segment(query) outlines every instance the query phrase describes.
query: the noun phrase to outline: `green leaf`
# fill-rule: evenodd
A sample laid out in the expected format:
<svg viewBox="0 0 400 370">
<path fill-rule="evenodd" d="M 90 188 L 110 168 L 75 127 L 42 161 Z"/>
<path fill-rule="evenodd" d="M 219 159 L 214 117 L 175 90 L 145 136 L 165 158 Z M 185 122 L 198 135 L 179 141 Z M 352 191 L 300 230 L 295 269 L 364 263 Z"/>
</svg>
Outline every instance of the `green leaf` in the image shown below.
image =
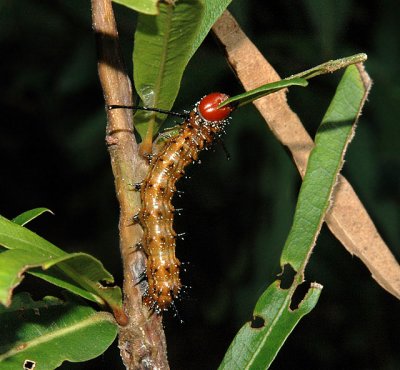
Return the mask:
<svg viewBox="0 0 400 370">
<path fill-rule="evenodd" d="M 308 85 L 307 79 L 309 79 L 323 74 L 332 73 L 347 66 L 358 63 L 363 62 L 367 59 L 367 54 L 361 53 L 347 57 L 329 61 L 312 68 L 279 81 L 263 85 L 257 88 L 235 96 L 228 99 L 219 105 L 219 109 L 226 105 L 230 104 L 235 107 L 240 107 L 262 97 L 288 87 L 293 86 L 300 86 L 304 87 Z"/>
<path fill-rule="evenodd" d="M 54 213 L 50 210 L 46 208 L 37 208 L 30 210 L 23 213 L 14 218 L 12 221 L 17 224 L 23 226 L 40 215 L 46 212 L 48 212 L 54 215 Z"/>
<path fill-rule="evenodd" d="M 9 250 L 0 253 L 0 302 L 6 305 L 10 304 L 13 289 L 22 281 L 24 272 L 29 269 L 33 269 L 32 274 L 52 283 L 100 304 L 107 303 L 117 316 L 121 311 L 122 300 L 120 287 L 103 286 L 103 282 L 107 284 L 113 284 L 113 277 L 103 266 L 100 261 L 85 253 L 74 253 L 68 254 L 31 231 L 0 216 L 0 244 Z"/>
<path fill-rule="evenodd" d="M 323 119 L 315 139 L 315 147 L 311 153 L 308 163 L 307 169 L 299 195 L 292 227 L 288 236 L 281 258 L 281 265 L 290 264 L 296 271 L 296 275 L 290 288 L 286 290 L 280 288 L 278 281 L 273 283 L 260 298 L 254 310 L 254 316 L 262 321 L 263 325 L 255 327 L 248 323 L 239 331 L 227 352 L 219 369 L 263 369 L 268 368 L 286 339 L 302 316 L 311 311 L 316 304 L 322 287 L 314 282 L 297 310 L 289 310 L 293 295 L 298 287 L 304 280 L 304 270 L 319 233 L 337 177 L 343 163 L 343 157 L 347 146 L 353 134 L 353 128 L 367 95 L 369 86 L 364 85 L 362 77 L 362 67 L 351 66 L 346 69 L 335 95 Z"/>
<path fill-rule="evenodd" d="M 231 2 L 233 0 L 208 0 L 204 2 L 204 16 L 201 21 L 200 26 L 195 39 L 191 47 L 191 51 L 190 58 L 195 53 L 205 38 L 208 34 L 211 28 L 217 20 L 222 14 Z"/>
<path fill-rule="evenodd" d="M 98 312 L 88 306 L 83 305 L 71 300 L 65 302 L 53 297 L 46 297 L 41 301 L 33 301 L 28 293 L 22 293 L 15 296 L 12 305 L 8 308 L 0 308 L 0 330 L 2 334 L 0 338 L 0 369 L 5 370 L 23 369 L 25 363 L 26 369 L 29 361 L 35 369 L 46 370 L 51 370 L 61 365 L 63 361 L 78 362 L 86 361 L 96 357 L 103 353 L 115 339 L 117 332 L 117 326 L 111 314 L 104 312 Z"/>
<path fill-rule="evenodd" d="M 112 0 L 113 2 L 118 3 L 138 12 L 151 15 L 155 15 L 159 13 L 158 4 L 159 0 Z"/>
<path fill-rule="evenodd" d="M 133 57 L 134 67 L 134 80 L 136 91 L 145 107 L 154 107 L 167 110 L 171 109 L 178 93 L 183 73 L 190 59 L 208 33 L 212 26 L 231 0 L 181 0 L 176 2 L 174 6 L 166 4 L 160 4 L 160 15 L 156 17 L 139 15 L 135 38 Z M 135 127 L 142 139 L 148 135 L 155 136 L 167 115 L 153 112 L 138 111 L 135 115 Z"/>
<path fill-rule="evenodd" d="M 296 310 L 291 310 L 290 306 L 292 293 L 291 289 L 286 290 L 279 288 L 279 281 L 275 281 L 262 295 L 256 305 L 253 316 L 254 316 L 253 322 L 249 322 L 244 325 L 237 334 L 229 348 L 219 368 L 228 370 L 257 369 L 264 369 L 268 368 L 286 339 L 301 318 L 312 310 L 317 303 L 322 287 L 318 284 L 313 284 Z"/>
<path fill-rule="evenodd" d="M 226 105 L 230 104 L 236 107 L 240 107 L 253 101 L 269 94 L 274 93 L 284 88 L 292 86 L 299 86 L 306 87 L 308 84 L 307 80 L 302 78 L 288 78 L 290 79 L 285 79 L 275 82 L 263 85 L 257 88 L 235 96 L 228 99 L 219 105 L 220 108 Z"/>
<path fill-rule="evenodd" d="M 174 6 L 166 4 L 160 4 L 160 15 L 156 17 L 145 15 L 139 15 L 135 36 L 135 42 L 133 55 L 134 67 L 134 81 L 136 90 L 144 106 L 170 110 L 178 93 L 183 72 L 191 56 L 191 46 L 198 32 L 201 21 L 204 16 L 204 10 L 203 1 L 197 0 L 181 0 Z M 154 112 L 139 112 L 135 116 L 135 127 L 143 139 L 146 134 L 148 128 L 155 134 L 166 115 L 161 115 Z"/>
<path fill-rule="evenodd" d="M 343 158 L 348 144 L 354 133 L 354 125 L 359 115 L 367 94 L 367 89 L 363 82 L 361 74 L 356 66 L 350 66 L 346 70 L 338 86 L 334 97 L 322 121 L 315 138 L 315 146 L 310 155 L 305 176 L 301 187 L 292 227 L 281 257 L 281 265 L 290 264 L 296 271 L 301 272 L 298 277 L 302 280 L 302 273 L 310 255 L 320 229 L 331 198 L 332 191 L 343 163 Z"/>
</svg>

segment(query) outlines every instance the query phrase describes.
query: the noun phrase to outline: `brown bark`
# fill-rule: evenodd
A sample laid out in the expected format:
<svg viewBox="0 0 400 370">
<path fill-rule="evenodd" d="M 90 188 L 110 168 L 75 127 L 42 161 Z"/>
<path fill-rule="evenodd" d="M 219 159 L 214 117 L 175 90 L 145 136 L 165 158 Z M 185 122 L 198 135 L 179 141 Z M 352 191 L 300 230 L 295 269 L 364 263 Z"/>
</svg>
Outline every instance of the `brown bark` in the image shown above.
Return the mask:
<svg viewBox="0 0 400 370">
<path fill-rule="evenodd" d="M 123 286 L 124 296 L 124 309 L 127 317 L 116 318 L 120 322 L 119 335 L 119 345 L 123 361 L 127 369 L 168 369 L 165 337 L 162 325 L 162 317 L 149 311 L 147 307 L 142 304 L 142 296 L 143 284 L 137 284 L 140 280 L 140 274 L 145 270 L 145 258 L 142 251 L 135 249 L 136 244 L 141 240 L 142 232 L 141 228 L 132 222 L 133 215 L 137 214 L 140 208 L 140 194 L 132 190 L 132 185 L 141 181 L 147 169 L 147 163 L 139 154 L 138 146 L 133 135 L 133 118 L 132 111 L 125 109 L 107 110 L 106 142 L 110 155 L 117 196 L 120 207 L 119 229 L 120 233 L 120 247 L 123 264 L 124 282 Z M 116 25 L 110 0 L 92 0 L 92 21 L 97 43 L 98 55 L 98 70 L 106 104 L 132 105 L 132 90 L 129 78 L 125 71 L 120 52 Z"/>
</svg>

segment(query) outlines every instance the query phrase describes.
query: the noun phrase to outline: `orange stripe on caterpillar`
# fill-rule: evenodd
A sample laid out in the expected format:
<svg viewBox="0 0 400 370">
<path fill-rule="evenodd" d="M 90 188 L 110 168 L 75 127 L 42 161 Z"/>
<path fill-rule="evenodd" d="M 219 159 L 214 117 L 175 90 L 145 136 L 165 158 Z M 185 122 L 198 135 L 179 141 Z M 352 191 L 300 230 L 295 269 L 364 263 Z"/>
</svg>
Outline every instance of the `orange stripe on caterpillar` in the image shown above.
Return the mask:
<svg viewBox="0 0 400 370">
<path fill-rule="evenodd" d="M 147 261 L 146 274 L 148 282 L 148 289 L 143 299 L 146 305 L 158 313 L 167 309 L 174 299 L 178 296 L 182 286 L 179 275 L 180 262 L 175 255 L 176 237 L 177 235 L 173 228 L 173 218 L 175 210 L 171 202 L 173 196 L 176 191 L 176 182 L 183 176 L 185 167 L 198 159 L 199 152 L 205 148 L 210 146 L 214 140 L 222 134 L 228 118 L 232 110 L 231 106 L 226 106 L 221 109 L 217 109 L 219 104 L 228 99 L 227 95 L 220 93 L 213 93 L 204 97 L 183 123 L 178 135 L 168 139 L 160 153 L 152 158 L 148 174 L 141 187 L 141 194 L 142 208 L 138 216 L 144 231 L 143 242 L 143 247 L 148 257 Z"/>
</svg>

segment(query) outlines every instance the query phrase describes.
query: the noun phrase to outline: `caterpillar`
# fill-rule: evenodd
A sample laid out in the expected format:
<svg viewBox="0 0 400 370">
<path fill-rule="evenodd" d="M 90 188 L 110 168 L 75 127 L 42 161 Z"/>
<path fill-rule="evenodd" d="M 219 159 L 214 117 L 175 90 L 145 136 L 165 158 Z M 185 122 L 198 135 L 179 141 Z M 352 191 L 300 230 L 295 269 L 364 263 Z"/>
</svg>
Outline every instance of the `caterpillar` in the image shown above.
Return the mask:
<svg viewBox="0 0 400 370">
<path fill-rule="evenodd" d="M 233 106 L 227 105 L 219 109 L 218 105 L 230 97 L 221 93 L 212 93 L 202 98 L 184 121 L 177 136 L 173 136 L 167 140 L 162 150 L 151 158 L 149 171 L 140 188 L 142 207 L 137 217 L 143 229 L 143 237 L 142 246 L 147 256 L 146 275 L 148 283 L 148 287 L 143 297 L 144 304 L 157 313 L 167 310 L 175 298 L 177 298 L 182 288 L 179 273 L 181 264 L 175 253 L 176 239 L 177 235 L 173 228 L 174 208 L 171 202 L 173 196 L 176 191 L 176 182 L 183 176 L 185 167 L 197 160 L 200 152 L 211 145 L 223 133 Z"/>
</svg>

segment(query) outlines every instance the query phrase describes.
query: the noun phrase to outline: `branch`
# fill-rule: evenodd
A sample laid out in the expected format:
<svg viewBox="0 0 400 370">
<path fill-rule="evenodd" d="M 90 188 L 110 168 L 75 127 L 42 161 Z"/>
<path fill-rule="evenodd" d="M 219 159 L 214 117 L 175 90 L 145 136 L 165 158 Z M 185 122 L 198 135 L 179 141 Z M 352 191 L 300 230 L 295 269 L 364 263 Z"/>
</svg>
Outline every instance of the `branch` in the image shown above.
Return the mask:
<svg viewBox="0 0 400 370">
<path fill-rule="evenodd" d="M 347 180 L 340 175 L 333 195 L 331 208 L 328 212 L 326 218 L 327 225 L 336 237 L 350 253 L 360 258 L 370 271 L 374 279 L 385 289 L 396 297 L 400 299 L 400 266 L 379 234 L 375 226 L 355 192 Z M 214 25 L 213 31 L 225 49 L 227 54 L 228 61 L 240 80 L 246 91 L 250 90 L 265 84 L 280 80 L 277 73 L 255 46 L 246 36 L 230 13 L 226 11 Z M 255 101 L 254 104 L 266 121 L 268 126 L 280 142 L 291 152 L 294 162 L 303 178 L 305 173 L 309 155 L 314 145 L 313 141 L 303 126 L 299 118 L 290 108 L 286 100 L 286 91 L 283 90 Z M 363 70 L 364 79 L 367 85 L 371 83 L 368 74 Z"/>
<path fill-rule="evenodd" d="M 140 182 L 147 170 L 147 163 L 139 154 L 138 146 L 133 135 L 133 118 L 132 111 L 127 109 L 107 110 L 106 142 L 111 159 L 112 170 L 114 175 L 117 196 L 120 206 L 120 218 L 119 222 L 120 240 L 120 247 L 123 264 L 124 278 L 124 307 L 127 317 L 116 318 L 120 324 L 119 337 L 119 345 L 123 361 L 127 369 L 136 369 L 149 368 L 168 369 L 165 337 L 162 325 L 162 317 L 152 313 L 142 303 L 142 294 L 146 284 L 137 284 L 140 280 L 140 274 L 145 270 L 145 257 L 142 251 L 135 250 L 136 244 L 141 240 L 142 232 L 140 226 L 132 224 L 132 218 L 139 210 L 141 205 L 139 193 L 132 190 L 132 184 Z M 92 0 L 92 21 L 97 43 L 98 55 L 98 71 L 106 105 L 132 105 L 132 90 L 130 81 L 123 64 L 119 46 L 118 34 L 110 0 Z"/>
</svg>

